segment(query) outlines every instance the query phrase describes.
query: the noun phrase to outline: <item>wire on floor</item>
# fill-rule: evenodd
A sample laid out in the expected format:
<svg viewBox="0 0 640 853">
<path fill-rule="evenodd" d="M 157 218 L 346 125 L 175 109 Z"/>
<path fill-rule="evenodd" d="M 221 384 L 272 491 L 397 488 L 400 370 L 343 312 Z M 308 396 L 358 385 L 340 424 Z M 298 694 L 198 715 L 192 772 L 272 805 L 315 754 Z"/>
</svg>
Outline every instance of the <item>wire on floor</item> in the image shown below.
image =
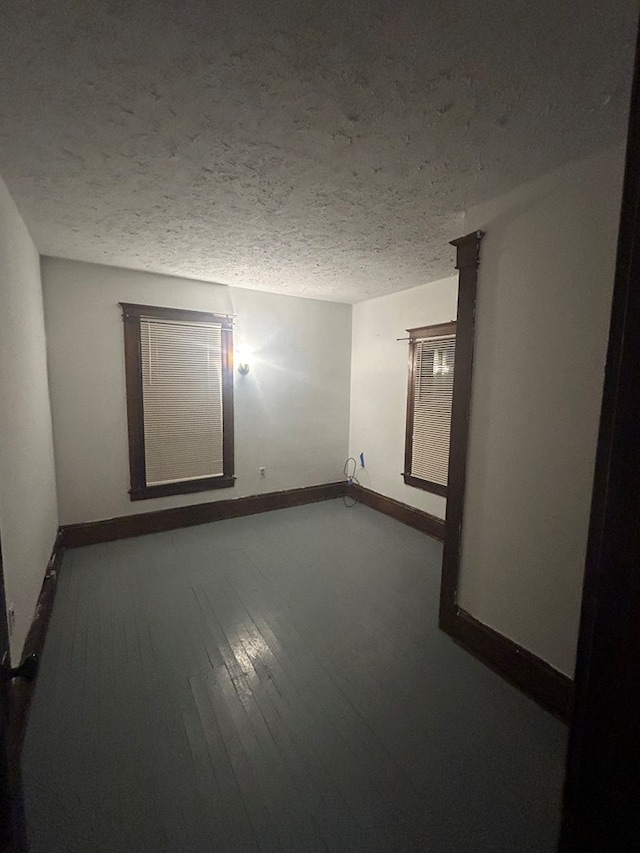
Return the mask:
<svg viewBox="0 0 640 853">
<path fill-rule="evenodd" d="M 345 477 L 347 481 L 347 486 L 354 484 L 355 485 L 360 485 L 359 481 L 356 475 L 358 468 L 358 463 L 354 457 L 349 457 L 346 461 L 343 469 Z M 351 508 L 357 504 L 358 502 L 356 498 L 350 495 L 345 494 L 342 498 L 345 507 Z"/>
</svg>

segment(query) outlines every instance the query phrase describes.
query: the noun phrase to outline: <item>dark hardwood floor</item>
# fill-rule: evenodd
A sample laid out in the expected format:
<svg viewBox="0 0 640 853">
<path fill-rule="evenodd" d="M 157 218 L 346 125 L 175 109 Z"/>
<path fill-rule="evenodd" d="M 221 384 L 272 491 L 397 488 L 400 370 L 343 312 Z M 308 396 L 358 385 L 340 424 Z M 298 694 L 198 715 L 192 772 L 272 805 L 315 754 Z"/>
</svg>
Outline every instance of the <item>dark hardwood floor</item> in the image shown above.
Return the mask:
<svg viewBox="0 0 640 853">
<path fill-rule="evenodd" d="M 338 500 L 69 551 L 65 556 L 25 744 L 23 772 L 33 853 L 210 853 L 214 851 L 495 851 L 553 851 L 557 834 L 566 736 L 565 727 L 454 644 L 437 629 L 441 544 L 362 505 L 349 509 Z"/>
</svg>

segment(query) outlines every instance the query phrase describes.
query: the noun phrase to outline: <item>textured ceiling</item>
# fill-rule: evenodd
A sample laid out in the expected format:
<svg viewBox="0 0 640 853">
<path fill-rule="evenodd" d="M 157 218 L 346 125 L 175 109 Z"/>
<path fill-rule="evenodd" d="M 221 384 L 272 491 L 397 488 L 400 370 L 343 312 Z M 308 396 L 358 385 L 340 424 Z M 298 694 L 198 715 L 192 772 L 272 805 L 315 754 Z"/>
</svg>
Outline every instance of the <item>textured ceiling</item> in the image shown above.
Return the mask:
<svg viewBox="0 0 640 853">
<path fill-rule="evenodd" d="M 486 0 L 262 0 L 184 0 L 180 2 L 116 0 L 112 2 L 3 0 L 0 13 L 0 169 L 42 253 L 306 296 L 352 301 L 413 286 L 452 273 L 452 255 L 446 241 L 459 236 L 465 206 L 498 194 L 554 166 L 624 138 L 637 13 L 636 0 Z"/>
</svg>

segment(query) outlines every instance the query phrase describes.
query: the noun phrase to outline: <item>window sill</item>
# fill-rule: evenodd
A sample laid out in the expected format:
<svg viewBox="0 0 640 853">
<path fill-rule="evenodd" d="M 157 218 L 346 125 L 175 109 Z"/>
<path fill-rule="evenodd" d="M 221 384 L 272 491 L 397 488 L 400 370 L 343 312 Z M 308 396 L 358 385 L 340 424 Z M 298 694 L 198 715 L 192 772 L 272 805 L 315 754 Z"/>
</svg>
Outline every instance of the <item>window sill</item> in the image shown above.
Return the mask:
<svg viewBox="0 0 640 853">
<path fill-rule="evenodd" d="M 405 484 L 411 486 L 445 497 L 447 496 L 447 486 L 422 479 L 406 473 L 403 476 Z"/>
<path fill-rule="evenodd" d="M 174 495 L 187 494 L 224 488 L 232 488 L 235 484 L 235 476 L 222 475 L 223 476 L 149 486 L 129 490 L 130 501 L 136 501 Z"/>
</svg>

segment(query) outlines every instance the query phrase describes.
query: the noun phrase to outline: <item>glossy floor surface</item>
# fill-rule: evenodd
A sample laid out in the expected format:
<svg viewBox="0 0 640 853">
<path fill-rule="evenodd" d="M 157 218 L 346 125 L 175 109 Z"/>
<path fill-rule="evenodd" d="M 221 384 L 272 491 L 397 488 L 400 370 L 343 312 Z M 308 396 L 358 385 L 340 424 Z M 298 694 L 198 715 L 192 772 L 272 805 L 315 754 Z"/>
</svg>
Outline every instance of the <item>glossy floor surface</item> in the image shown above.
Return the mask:
<svg viewBox="0 0 640 853">
<path fill-rule="evenodd" d="M 436 628 L 441 549 L 437 542 L 362 505 L 349 509 L 339 500 L 70 551 L 65 556 L 25 745 L 24 770 L 28 817 L 34 853 L 211 853 L 215 851 L 395 851 L 532 853 L 553 850 L 558 824 L 566 728 L 457 646 Z"/>
</svg>

